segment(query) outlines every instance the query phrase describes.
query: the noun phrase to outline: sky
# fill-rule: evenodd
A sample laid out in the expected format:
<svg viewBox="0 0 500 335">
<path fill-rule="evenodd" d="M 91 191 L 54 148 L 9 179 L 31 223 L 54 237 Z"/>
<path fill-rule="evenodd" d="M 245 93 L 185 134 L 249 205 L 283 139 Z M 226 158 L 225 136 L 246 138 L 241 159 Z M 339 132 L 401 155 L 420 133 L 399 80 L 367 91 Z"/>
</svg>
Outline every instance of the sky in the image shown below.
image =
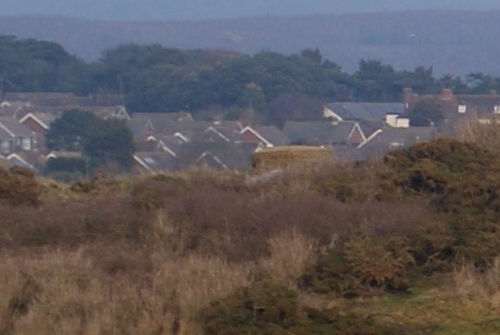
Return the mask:
<svg viewBox="0 0 500 335">
<path fill-rule="evenodd" d="M 218 19 L 257 16 L 285 16 L 309 14 L 339 14 L 361 12 L 401 11 L 412 10 L 487 10 L 500 9 L 500 1 L 496 0 L 312 0 L 308 1 L 300 0 L 0 0 L 0 16 L 29 15 L 53 15 L 92 19 L 115 20 L 140 20 L 159 21 L 182 20 Z"/>
</svg>

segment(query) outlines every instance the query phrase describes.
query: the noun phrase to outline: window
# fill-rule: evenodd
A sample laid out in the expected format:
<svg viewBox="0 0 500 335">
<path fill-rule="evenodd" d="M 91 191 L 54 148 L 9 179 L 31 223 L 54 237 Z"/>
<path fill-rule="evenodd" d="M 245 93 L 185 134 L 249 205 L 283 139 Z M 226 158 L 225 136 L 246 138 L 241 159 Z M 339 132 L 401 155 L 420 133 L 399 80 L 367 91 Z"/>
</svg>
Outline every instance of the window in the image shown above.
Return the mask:
<svg viewBox="0 0 500 335">
<path fill-rule="evenodd" d="M 29 151 L 27 150 L 31 150 L 31 139 L 29 138 L 23 138 L 22 141 L 22 150 Z"/>
<path fill-rule="evenodd" d="M 2 141 L 1 144 L 1 149 L 3 153 L 9 153 L 10 151 L 10 142 L 8 141 Z"/>
<path fill-rule="evenodd" d="M 458 113 L 462 113 L 460 114 L 466 113 L 466 105 L 459 105 L 458 108 Z"/>
</svg>

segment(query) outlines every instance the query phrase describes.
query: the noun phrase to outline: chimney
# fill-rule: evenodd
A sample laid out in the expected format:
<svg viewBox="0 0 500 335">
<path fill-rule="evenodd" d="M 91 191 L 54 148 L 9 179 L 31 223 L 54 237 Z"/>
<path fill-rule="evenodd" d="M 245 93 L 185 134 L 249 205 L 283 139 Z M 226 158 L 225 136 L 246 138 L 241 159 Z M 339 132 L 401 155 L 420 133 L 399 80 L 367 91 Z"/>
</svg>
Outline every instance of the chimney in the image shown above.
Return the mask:
<svg viewBox="0 0 500 335">
<path fill-rule="evenodd" d="M 450 89 L 446 88 L 442 90 L 441 95 L 441 99 L 444 100 L 448 101 L 452 99 L 453 97 L 453 93 L 452 89 Z"/>
</svg>

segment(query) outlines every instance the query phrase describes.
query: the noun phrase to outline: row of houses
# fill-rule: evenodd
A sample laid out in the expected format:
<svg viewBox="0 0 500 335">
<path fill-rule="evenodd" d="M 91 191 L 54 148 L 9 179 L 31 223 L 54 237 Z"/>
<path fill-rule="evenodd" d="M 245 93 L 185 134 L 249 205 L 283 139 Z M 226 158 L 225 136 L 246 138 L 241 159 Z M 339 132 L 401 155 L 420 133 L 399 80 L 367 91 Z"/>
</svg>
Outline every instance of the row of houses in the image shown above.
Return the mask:
<svg viewBox="0 0 500 335">
<path fill-rule="evenodd" d="M 372 103 L 338 102 L 326 104 L 321 112 L 323 117 L 321 121 L 286 121 L 282 129 L 269 125 L 249 125 L 236 121 L 207 121 L 195 120 L 188 112 L 166 113 L 136 113 L 129 115 L 124 107 L 122 98 L 116 95 L 80 97 L 66 93 L 7 93 L 0 104 L 0 155 L 21 164 L 38 167 L 49 157 L 60 157 L 63 153 L 48 152 L 44 145 L 44 137 L 51 124 L 67 110 L 75 109 L 86 110 L 104 118 L 117 118 L 125 120 L 133 134 L 136 147 L 134 158 L 136 171 L 149 173 L 164 170 L 177 170 L 202 165 L 222 169 L 245 169 L 251 167 L 251 153 L 267 148 L 290 145 L 309 145 L 330 148 L 334 156 L 348 160 L 361 160 L 383 155 L 390 150 L 407 147 L 415 142 L 427 140 L 445 133 L 449 135 L 453 125 L 466 118 L 474 117 L 484 123 L 500 113 L 500 96 L 494 92 L 488 95 L 475 96 L 454 95 L 452 91 L 447 89 L 437 96 L 419 96 L 410 89 L 404 89 L 402 103 Z M 438 99 L 444 107 L 446 118 L 444 125 L 432 125 L 425 127 L 411 127 L 407 114 L 408 110 L 422 99 Z"/>
</svg>

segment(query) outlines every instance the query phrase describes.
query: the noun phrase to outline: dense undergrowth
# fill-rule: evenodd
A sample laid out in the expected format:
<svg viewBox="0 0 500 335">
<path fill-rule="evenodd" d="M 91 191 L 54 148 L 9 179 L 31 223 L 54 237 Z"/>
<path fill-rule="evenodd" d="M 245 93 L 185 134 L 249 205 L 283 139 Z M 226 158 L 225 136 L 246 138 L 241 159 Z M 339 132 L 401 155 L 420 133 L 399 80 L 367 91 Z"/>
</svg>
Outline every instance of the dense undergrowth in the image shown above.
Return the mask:
<svg viewBox="0 0 500 335">
<path fill-rule="evenodd" d="M 200 170 L 133 178 L 107 178 L 101 175 L 92 180 L 66 185 L 38 179 L 22 170 L 0 171 L 0 334 L 235 334 L 446 334 L 458 329 L 478 328 L 483 333 L 498 333 L 500 325 L 494 321 L 500 307 L 498 212 L 500 208 L 500 156 L 477 145 L 444 138 L 389 153 L 382 161 L 350 164 L 328 163 L 291 168 L 269 178 L 249 177 L 249 173 Z M 463 311 L 470 319 L 453 320 L 452 311 Z M 426 310 L 426 318 L 413 315 L 410 308 Z M 469 312 L 468 308 L 483 312 L 479 315 Z"/>
</svg>

